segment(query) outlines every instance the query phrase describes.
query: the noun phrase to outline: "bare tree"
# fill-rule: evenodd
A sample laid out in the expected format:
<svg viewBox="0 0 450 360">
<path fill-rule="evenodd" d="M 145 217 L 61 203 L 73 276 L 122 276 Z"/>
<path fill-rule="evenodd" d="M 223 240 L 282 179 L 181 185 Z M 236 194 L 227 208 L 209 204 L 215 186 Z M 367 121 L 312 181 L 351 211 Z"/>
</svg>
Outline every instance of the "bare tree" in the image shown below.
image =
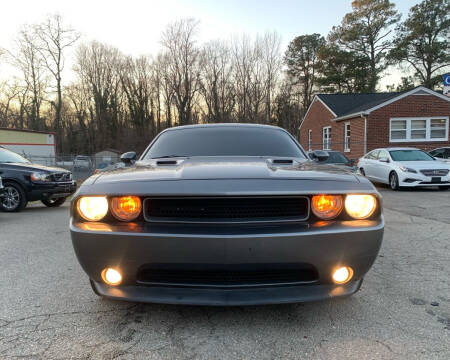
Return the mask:
<svg viewBox="0 0 450 360">
<path fill-rule="evenodd" d="M 21 91 L 21 87 L 15 78 L 13 81 L 9 83 L 5 81 L 0 84 L 0 127 L 8 127 L 10 124 L 10 110 L 14 100 L 18 97 Z"/>
<path fill-rule="evenodd" d="M 46 95 L 48 84 L 48 75 L 45 68 L 44 61 L 38 50 L 37 40 L 33 30 L 26 26 L 20 30 L 15 42 L 16 51 L 10 52 L 13 65 L 17 67 L 22 72 L 25 85 L 23 88 L 27 90 L 23 95 L 22 109 L 27 115 L 27 124 L 28 128 L 38 130 L 46 128 L 45 120 L 41 118 L 41 106 Z M 29 98 L 31 103 L 30 107 L 25 106 L 25 100 Z"/>
<path fill-rule="evenodd" d="M 267 32 L 262 38 L 262 53 L 264 64 L 266 86 L 266 123 L 270 123 L 272 115 L 272 105 L 273 95 L 277 89 L 278 81 L 282 64 L 282 59 L 280 53 L 281 36 L 275 32 Z"/>
<path fill-rule="evenodd" d="M 190 18 L 177 21 L 168 25 L 162 35 L 162 44 L 169 55 L 168 73 L 167 80 L 170 84 L 174 94 L 174 99 L 178 114 L 179 124 L 182 125 L 192 123 L 192 113 L 195 97 L 199 89 L 200 67 L 200 51 L 196 44 L 195 38 L 198 25 L 198 21 Z"/>
<path fill-rule="evenodd" d="M 213 41 L 206 44 L 203 49 L 202 55 L 201 90 L 200 90 L 205 106 L 206 115 L 205 122 L 231 122 L 236 99 L 235 90 L 232 78 L 234 68 L 232 63 L 231 50 L 226 42 L 220 41 Z"/>
<path fill-rule="evenodd" d="M 77 60 L 74 70 L 78 74 L 80 81 L 84 83 L 88 87 L 93 107 L 93 125 L 96 147 L 101 148 L 107 146 L 111 143 L 117 142 L 119 115 L 119 89 L 120 83 L 119 68 L 121 54 L 116 48 L 96 42 L 95 41 L 88 44 L 83 44 L 78 47 L 77 52 Z"/>
<path fill-rule="evenodd" d="M 245 122 L 270 122 L 272 97 L 275 90 L 278 75 L 277 74 L 281 67 L 279 49 L 279 36 L 274 33 L 268 33 L 263 36 L 257 36 L 255 40 L 245 35 L 233 39 L 232 45 L 232 49 L 234 68 L 234 82 L 236 89 L 236 117 L 238 121 Z"/>
<path fill-rule="evenodd" d="M 166 127 L 172 127 L 172 116 L 173 112 L 172 109 L 174 98 L 174 93 L 170 79 L 169 80 L 170 72 L 169 74 L 170 57 L 168 53 L 159 53 L 154 63 L 154 73 L 158 80 L 159 89 L 158 93 L 162 98 L 164 103 L 165 111 L 165 117 Z"/>
<path fill-rule="evenodd" d="M 79 39 L 80 34 L 73 29 L 63 25 L 61 16 L 57 14 L 48 17 L 44 22 L 34 27 L 35 33 L 38 40 L 37 50 L 39 51 L 47 69 L 53 76 L 56 83 L 56 92 L 57 98 L 54 104 L 55 110 L 55 121 L 54 126 L 57 136 L 56 136 L 58 148 L 60 148 L 62 139 L 61 132 L 61 126 L 62 96 L 62 73 L 64 69 L 65 61 L 64 52 Z"/>
<path fill-rule="evenodd" d="M 250 75 L 252 71 L 253 61 L 253 54 L 251 40 L 248 36 L 244 35 L 232 40 L 232 49 L 234 68 L 234 74 L 233 78 L 236 89 L 236 120 L 242 122 L 248 122 L 248 115 L 250 106 L 249 101 L 251 82 L 251 77 Z"/>
<path fill-rule="evenodd" d="M 150 58 L 143 56 L 135 59 L 131 57 L 124 58 L 121 64 L 120 71 L 120 76 L 122 88 L 127 100 L 127 105 L 132 124 L 141 131 L 148 130 L 154 135 L 153 103 L 152 75 L 152 70 Z"/>
</svg>

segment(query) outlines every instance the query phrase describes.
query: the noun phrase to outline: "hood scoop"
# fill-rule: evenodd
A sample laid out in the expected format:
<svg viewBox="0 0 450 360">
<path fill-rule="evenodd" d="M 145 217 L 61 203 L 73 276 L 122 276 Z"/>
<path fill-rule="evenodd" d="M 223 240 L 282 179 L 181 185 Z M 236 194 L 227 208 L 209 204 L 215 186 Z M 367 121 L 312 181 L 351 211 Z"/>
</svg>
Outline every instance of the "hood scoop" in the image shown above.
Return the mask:
<svg viewBox="0 0 450 360">
<path fill-rule="evenodd" d="M 293 165 L 294 163 L 295 162 L 291 159 L 272 159 L 271 162 L 272 164 L 277 165 Z"/>
<path fill-rule="evenodd" d="M 166 166 L 177 165 L 178 163 L 178 161 L 176 160 L 157 160 L 156 163 L 157 166 Z"/>
</svg>

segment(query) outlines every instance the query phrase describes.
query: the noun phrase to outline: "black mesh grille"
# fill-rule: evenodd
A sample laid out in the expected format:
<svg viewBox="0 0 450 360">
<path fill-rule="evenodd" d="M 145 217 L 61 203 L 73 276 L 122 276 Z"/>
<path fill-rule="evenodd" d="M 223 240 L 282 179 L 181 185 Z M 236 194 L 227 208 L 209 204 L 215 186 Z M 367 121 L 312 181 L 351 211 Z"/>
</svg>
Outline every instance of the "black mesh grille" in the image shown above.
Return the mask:
<svg viewBox="0 0 450 360">
<path fill-rule="evenodd" d="M 146 268 L 140 271 L 137 277 L 137 282 L 144 285 L 184 286 L 197 287 L 243 287 L 273 285 L 308 283 L 316 282 L 318 278 L 317 270 L 312 266 L 308 264 L 297 264 L 288 268 L 246 269 L 207 269 L 203 270 L 197 269 L 172 269 Z"/>
<path fill-rule="evenodd" d="M 51 177 L 52 181 L 57 182 L 64 182 L 71 181 L 72 179 L 72 175 L 70 172 L 66 172 L 64 173 L 57 173 L 51 174 Z"/>
<path fill-rule="evenodd" d="M 307 197 L 246 197 L 242 198 L 232 197 L 223 197 L 219 198 L 154 198 L 146 199 L 144 207 L 145 216 L 148 221 L 237 221 L 258 221 L 281 220 L 306 220 L 309 212 L 309 202 Z"/>
</svg>

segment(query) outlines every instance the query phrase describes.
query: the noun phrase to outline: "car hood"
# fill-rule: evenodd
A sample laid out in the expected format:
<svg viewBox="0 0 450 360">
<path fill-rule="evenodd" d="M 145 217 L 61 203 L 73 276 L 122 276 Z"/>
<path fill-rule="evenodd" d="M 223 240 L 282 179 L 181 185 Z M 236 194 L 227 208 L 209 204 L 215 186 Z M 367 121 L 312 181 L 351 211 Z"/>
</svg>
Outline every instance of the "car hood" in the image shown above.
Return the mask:
<svg viewBox="0 0 450 360">
<path fill-rule="evenodd" d="M 38 171 L 42 172 L 53 173 L 69 172 L 68 170 L 61 168 L 45 166 L 43 165 L 31 163 L 1 163 L 2 168 L 24 170 L 32 172 Z"/>
<path fill-rule="evenodd" d="M 450 169 L 450 166 L 444 162 L 438 161 L 404 161 L 402 162 L 395 162 L 400 166 L 402 166 L 410 168 L 417 170 L 432 169 Z"/>
<path fill-rule="evenodd" d="M 236 179 L 299 179 L 322 180 L 337 180 L 349 182 L 358 182 L 358 178 L 345 168 L 331 165 L 319 165 L 310 161 L 293 159 L 292 164 L 274 164 L 273 159 L 254 157 L 231 158 L 227 157 L 222 158 L 216 157 L 196 157 L 181 159 L 163 159 L 137 162 L 135 166 L 103 172 L 91 179 L 91 183 L 100 184 L 110 183 L 161 180 L 191 180 Z M 161 162 L 174 162 L 174 164 L 161 164 Z"/>
</svg>

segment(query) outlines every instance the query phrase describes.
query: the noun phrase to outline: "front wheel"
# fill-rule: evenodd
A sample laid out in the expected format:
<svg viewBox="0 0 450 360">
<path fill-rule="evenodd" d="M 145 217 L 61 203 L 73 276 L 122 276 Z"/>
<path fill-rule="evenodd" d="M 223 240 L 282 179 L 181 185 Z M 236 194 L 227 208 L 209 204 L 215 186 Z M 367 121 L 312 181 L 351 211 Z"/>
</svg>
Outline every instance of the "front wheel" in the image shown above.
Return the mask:
<svg viewBox="0 0 450 360">
<path fill-rule="evenodd" d="M 395 172 L 391 172 L 389 178 L 389 183 L 392 190 L 399 190 L 399 183 L 398 176 Z"/>
<path fill-rule="evenodd" d="M 0 210 L 7 212 L 17 212 L 22 210 L 27 206 L 27 201 L 25 193 L 21 186 L 14 183 L 4 182 L 4 195 L 0 202 Z"/>
<path fill-rule="evenodd" d="M 41 201 L 45 206 L 50 207 L 58 207 L 62 205 L 65 202 L 66 198 L 62 197 L 63 198 L 45 199 L 41 200 Z"/>
</svg>

